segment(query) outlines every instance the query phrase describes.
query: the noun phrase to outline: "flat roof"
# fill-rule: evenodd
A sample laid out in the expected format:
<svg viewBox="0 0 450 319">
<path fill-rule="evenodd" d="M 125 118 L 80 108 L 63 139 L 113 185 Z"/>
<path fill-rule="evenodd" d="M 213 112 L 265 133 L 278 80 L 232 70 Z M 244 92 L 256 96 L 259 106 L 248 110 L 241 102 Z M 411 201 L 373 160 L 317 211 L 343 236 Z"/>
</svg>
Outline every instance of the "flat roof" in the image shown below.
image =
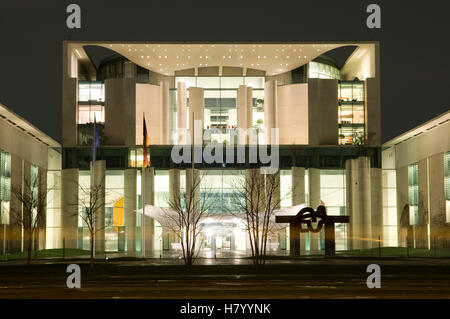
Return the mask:
<svg viewBox="0 0 450 319">
<path fill-rule="evenodd" d="M 449 121 L 450 121 L 450 110 L 420 125 L 394 138 L 383 144 L 383 146 L 391 147 L 403 142 L 413 137 L 417 136 L 421 134 L 437 127 L 443 125 Z"/>
<path fill-rule="evenodd" d="M 61 145 L 56 141 L 37 128 L 32 124 L 22 117 L 15 113 L 0 102 L 0 118 L 5 121 L 10 125 L 14 126 L 19 129 L 23 131 L 35 139 L 39 142 L 44 144 L 50 147 L 61 147 Z"/>
<path fill-rule="evenodd" d="M 202 67 L 215 67 L 219 66 L 230 67 L 238 67 L 261 70 L 265 71 L 267 76 L 280 74 L 290 71 L 308 63 L 328 51 L 345 46 L 357 46 L 360 50 L 358 55 L 354 55 L 350 59 L 358 59 L 366 51 L 370 51 L 377 42 L 325 42 L 303 43 L 165 43 L 143 42 L 112 42 L 68 41 L 69 49 L 81 60 L 89 60 L 83 46 L 100 46 L 112 50 L 145 69 L 169 76 L 174 75 L 176 71 Z"/>
</svg>

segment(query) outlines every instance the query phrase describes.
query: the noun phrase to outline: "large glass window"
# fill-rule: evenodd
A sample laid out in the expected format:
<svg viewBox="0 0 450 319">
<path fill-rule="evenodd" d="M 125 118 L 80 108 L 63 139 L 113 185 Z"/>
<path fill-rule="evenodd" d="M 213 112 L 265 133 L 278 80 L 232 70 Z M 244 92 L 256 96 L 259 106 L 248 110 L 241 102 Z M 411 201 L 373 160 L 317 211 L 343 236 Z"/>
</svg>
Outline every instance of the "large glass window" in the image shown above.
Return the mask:
<svg viewBox="0 0 450 319">
<path fill-rule="evenodd" d="M 104 123 L 105 119 L 104 104 L 105 95 L 104 90 L 104 84 L 101 82 L 92 82 L 80 81 L 78 87 L 79 94 L 78 99 L 78 116 L 77 123 L 82 124 L 93 123 L 95 118 L 96 122 L 100 123 Z"/>
<path fill-rule="evenodd" d="M 205 138 L 205 142 L 230 143 L 232 134 L 237 127 L 237 90 L 239 86 L 244 84 L 253 88 L 253 109 L 254 126 L 263 126 L 263 114 L 264 77 L 177 77 L 174 82 L 185 82 L 188 89 L 191 86 L 200 87 L 204 89 L 204 101 L 205 105 L 204 114 L 204 120 Z M 188 99 L 187 103 L 189 106 L 189 89 L 187 93 Z M 263 135 L 262 128 L 260 134 Z"/>
<path fill-rule="evenodd" d="M 410 225 L 416 225 L 418 222 L 418 203 L 419 199 L 418 178 L 418 164 L 416 163 L 408 166 L 408 195 L 409 209 Z"/>
<path fill-rule="evenodd" d="M 365 137 L 365 123 L 364 100 L 364 82 L 360 81 L 340 81 L 338 85 L 338 104 L 339 144 L 360 144 L 364 143 Z"/>
<path fill-rule="evenodd" d="M 292 207 L 292 171 L 290 170 L 280 170 L 280 192 L 281 208 L 285 208 Z"/>
<path fill-rule="evenodd" d="M 383 219 L 383 245 L 389 247 L 395 247 L 398 245 L 397 218 L 396 190 L 396 173 L 395 169 L 385 169 L 382 173 L 382 177 Z"/>
<path fill-rule="evenodd" d="M 450 152 L 446 152 L 444 160 L 445 164 L 445 182 L 444 180 L 445 186 L 445 190 L 446 210 L 446 222 L 450 224 Z"/>
<path fill-rule="evenodd" d="M 346 215 L 346 185 L 345 170 L 324 170 L 326 169 L 320 171 L 320 188 L 321 204 L 325 206 L 328 215 Z M 336 237 L 336 250 L 343 250 L 347 249 L 347 224 L 343 223 L 335 225 Z M 323 240 L 323 230 L 321 236 Z"/>
<path fill-rule="evenodd" d="M 105 251 L 125 251 L 125 235 L 124 212 L 124 174 L 122 170 L 107 170 L 105 178 Z"/>
<path fill-rule="evenodd" d="M 309 78 L 313 78 L 332 79 L 340 79 L 340 71 L 336 67 L 326 64 L 318 62 L 311 61 L 309 64 Z"/>
</svg>

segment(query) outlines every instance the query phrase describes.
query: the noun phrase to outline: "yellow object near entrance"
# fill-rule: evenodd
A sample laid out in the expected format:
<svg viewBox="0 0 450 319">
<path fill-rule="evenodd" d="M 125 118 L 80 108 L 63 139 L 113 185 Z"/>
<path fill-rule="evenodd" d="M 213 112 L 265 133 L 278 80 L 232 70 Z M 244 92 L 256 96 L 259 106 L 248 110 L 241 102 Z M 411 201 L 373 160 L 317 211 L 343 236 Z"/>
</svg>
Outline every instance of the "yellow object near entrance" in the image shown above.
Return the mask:
<svg viewBox="0 0 450 319">
<path fill-rule="evenodd" d="M 124 226 L 124 213 L 123 209 L 124 203 L 124 199 L 122 196 L 122 198 L 115 202 L 113 206 L 113 225 L 116 230 L 117 231 L 118 231 L 118 227 L 120 227 Z"/>
</svg>

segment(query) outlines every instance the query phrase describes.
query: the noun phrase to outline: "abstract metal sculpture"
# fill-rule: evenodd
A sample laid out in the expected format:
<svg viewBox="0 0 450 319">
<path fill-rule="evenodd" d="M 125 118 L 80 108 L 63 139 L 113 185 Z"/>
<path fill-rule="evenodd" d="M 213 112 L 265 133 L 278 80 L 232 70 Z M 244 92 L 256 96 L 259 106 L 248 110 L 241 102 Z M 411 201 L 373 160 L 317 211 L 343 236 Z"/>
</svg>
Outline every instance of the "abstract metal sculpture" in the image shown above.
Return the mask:
<svg viewBox="0 0 450 319">
<path fill-rule="evenodd" d="M 310 207 L 306 207 L 300 210 L 300 212 L 295 216 L 276 216 L 275 221 L 278 223 L 290 223 L 290 235 L 291 251 L 293 255 L 300 255 L 300 233 L 312 232 L 315 233 L 320 232 L 324 226 L 325 232 L 325 256 L 335 256 L 335 223 L 349 223 L 349 216 L 330 216 L 326 214 L 326 210 L 324 206 L 318 206 L 317 211 Z M 306 228 L 302 228 L 302 224 L 306 224 Z M 313 223 L 317 223 L 315 229 Z"/>
</svg>

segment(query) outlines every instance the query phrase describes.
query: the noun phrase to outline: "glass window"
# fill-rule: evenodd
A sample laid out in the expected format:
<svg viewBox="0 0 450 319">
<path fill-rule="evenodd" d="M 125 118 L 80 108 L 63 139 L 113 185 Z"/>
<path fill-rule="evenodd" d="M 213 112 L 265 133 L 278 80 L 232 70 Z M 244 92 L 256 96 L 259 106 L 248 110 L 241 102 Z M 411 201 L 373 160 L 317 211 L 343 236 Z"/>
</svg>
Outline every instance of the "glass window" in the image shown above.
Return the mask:
<svg viewBox="0 0 450 319">
<path fill-rule="evenodd" d="M 349 144 L 360 144 L 365 142 L 365 121 L 364 98 L 364 82 L 358 81 L 339 81 L 338 88 L 338 114 L 339 132 L 338 141 L 340 145 Z"/>
<path fill-rule="evenodd" d="M 383 209 L 383 246 L 390 247 L 394 247 L 398 246 L 397 218 L 396 189 L 396 173 L 395 169 L 388 170 L 387 168 L 382 171 L 382 187 Z"/>
<path fill-rule="evenodd" d="M 10 219 L 9 212 L 11 181 L 11 161 L 10 154 L 2 151 L 1 154 L 1 165 L 0 188 L 0 224 L 10 224 Z"/>
<path fill-rule="evenodd" d="M 340 74 L 339 69 L 338 69 L 333 66 L 326 64 L 318 62 L 311 61 L 309 64 L 309 78 L 313 78 L 332 79 L 340 79 Z"/>
<path fill-rule="evenodd" d="M 244 84 L 244 78 L 242 77 L 221 77 L 220 80 L 220 88 L 238 88 L 239 86 Z"/>
<path fill-rule="evenodd" d="M 192 87 L 196 87 L 197 85 L 196 77 L 176 77 L 175 79 L 175 83 L 182 82 L 183 82 L 187 85 L 186 86 L 187 89 L 192 86 Z"/>
<path fill-rule="evenodd" d="M 254 89 L 264 89 L 265 79 L 264 77 L 245 77 L 245 83 L 246 85 L 251 87 Z"/>
<path fill-rule="evenodd" d="M 219 89 L 220 87 L 220 78 L 218 77 L 197 77 L 197 85 L 198 87 L 207 89 L 210 88 Z"/>
<path fill-rule="evenodd" d="M 418 199 L 419 195 L 418 182 L 418 164 L 416 163 L 408 166 L 408 197 L 410 213 L 410 225 L 416 225 L 418 222 Z"/>
<path fill-rule="evenodd" d="M 78 124 L 82 124 L 93 123 L 95 119 L 99 123 L 104 123 L 105 119 L 104 104 L 104 84 L 101 82 L 79 82 L 78 91 L 79 89 L 78 121 L 77 119 Z"/>
</svg>

